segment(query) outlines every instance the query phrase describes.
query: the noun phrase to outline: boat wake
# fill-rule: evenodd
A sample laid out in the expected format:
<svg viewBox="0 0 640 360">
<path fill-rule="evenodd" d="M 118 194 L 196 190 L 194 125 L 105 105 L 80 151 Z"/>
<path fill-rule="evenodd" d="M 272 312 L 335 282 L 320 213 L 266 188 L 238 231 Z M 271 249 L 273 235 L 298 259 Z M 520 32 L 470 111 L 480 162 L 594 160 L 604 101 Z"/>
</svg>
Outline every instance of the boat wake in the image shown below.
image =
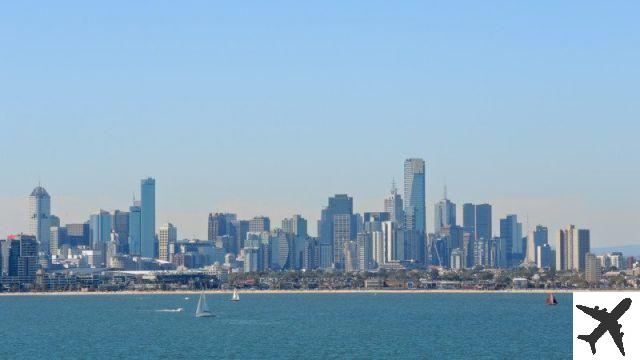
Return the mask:
<svg viewBox="0 0 640 360">
<path fill-rule="evenodd" d="M 155 311 L 157 312 L 182 312 L 185 310 L 182 308 L 178 308 L 176 309 L 161 309 Z"/>
</svg>

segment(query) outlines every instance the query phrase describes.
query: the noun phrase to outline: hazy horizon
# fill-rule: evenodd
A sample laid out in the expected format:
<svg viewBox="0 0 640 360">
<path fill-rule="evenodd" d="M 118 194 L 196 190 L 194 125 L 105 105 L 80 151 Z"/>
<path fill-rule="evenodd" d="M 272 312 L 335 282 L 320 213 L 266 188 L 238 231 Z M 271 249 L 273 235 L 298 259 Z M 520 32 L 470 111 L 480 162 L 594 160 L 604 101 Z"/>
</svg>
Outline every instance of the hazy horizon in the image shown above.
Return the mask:
<svg viewBox="0 0 640 360">
<path fill-rule="evenodd" d="M 52 197 L 52 211 L 64 223 L 84 222 L 98 208 L 127 210 L 142 177 L 153 176 L 156 182 L 157 227 L 168 220 L 178 226 L 178 236 L 206 238 L 208 212 L 236 212 L 242 219 L 266 214 L 277 227 L 283 217 L 298 213 L 308 219 L 311 233 L 328 197 L 340 192 L 352 195 L 357 212 L 381 210 L 394 178 L 401 192 L 403 160 L 419 156 L 427 162 L 427 229 L 433 231 L 433 204 L 440 199 L 446 182 L 450 199 L 458 205 L 458 223 L 463 202 L 493 204 L 494 234 L 500 218 L 515 212 L 524 225 L 548 225 L 553 246 L 557 229 L 570 223 L 591 230 L 591 247 L 639 244 L 640 168 L 637 161 L 640 105 L 635 96 L 640 78 L 640 29 L 635 18 L 640 6 L 633 2 L 616 4 L 582 3 L 578 6 L 548 2 L 483 4 L 474 2 L 459 4 L 413 2 L 391 5 L 383 2 L 310 4 L 284 1 L 277 4 L 213 4 L 195 1 L 178 7 L 168 3 L 99 3 L 65 2 L 39 9 L 20 3 L 0 3 L 0 32 L 5 52 L 0 59 L 1 166 L 4 171 L 0 195 L 0 237 L 27 230 L 27 196 L 40 181 Z"/>
</svg>

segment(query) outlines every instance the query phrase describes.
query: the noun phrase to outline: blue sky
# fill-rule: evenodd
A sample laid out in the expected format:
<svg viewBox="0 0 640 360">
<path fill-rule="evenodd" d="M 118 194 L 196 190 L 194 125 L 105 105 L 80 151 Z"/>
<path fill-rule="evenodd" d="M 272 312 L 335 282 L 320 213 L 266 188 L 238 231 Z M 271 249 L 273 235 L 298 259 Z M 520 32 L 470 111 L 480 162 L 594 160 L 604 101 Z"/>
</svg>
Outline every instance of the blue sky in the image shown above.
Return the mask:
<svg viewBox="0 0 640 360">
<path fill-rule="evenodd" d="M 178 226 L 180 236 L 205 236 L 207 211 L 233 211 L 244 217 L 265 214 L 278 224 L 282 217 L 299 212 L 314 223 L 329 194 L 351 193 L 358 211 L 379 209 L 394 177 L 400 183 L 404 158 L 423 157 L 428 163 L 428 225 L 432 224 L 432 205 L 441 195 L 445 180 L 454 203 L 490 201 L 495 206 L 494 221 L 510 212 L 529 219 L 530 228 L 540 222 L 555 230 L 568 222 L 591 229 L 593 245 L 640 244 L 637 230 L 640 174 L 638 163 L 640 56 L 637 2 L 455 2 L 277 2 L 123 2 L 94 3 L 62 1 L 52 8 L 36 2 L 2 2 L 0 8 L 0 165 L 3 170 L 0 191 L 0 236 L 26 229 L 26 196 L 40 180 L 53 196 L 52 209 L 66 222 L 83 222 L 96 209 L 126 208 L 142 177 L 153 176 L 157 179 L 158 224 L 169 220 Z"/>
</svg>

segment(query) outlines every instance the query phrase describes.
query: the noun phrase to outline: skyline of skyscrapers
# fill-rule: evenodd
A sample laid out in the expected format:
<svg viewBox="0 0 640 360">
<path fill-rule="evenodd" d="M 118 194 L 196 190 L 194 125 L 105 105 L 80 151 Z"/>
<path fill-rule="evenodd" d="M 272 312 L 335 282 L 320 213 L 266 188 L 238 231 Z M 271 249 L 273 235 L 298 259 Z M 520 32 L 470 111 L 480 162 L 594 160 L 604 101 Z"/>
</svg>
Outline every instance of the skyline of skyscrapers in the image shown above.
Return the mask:
<svg viewBox="0 0 640 360">
<path fill-rule="evenodd" d="M 446 186 L 442 199 L 434 204 L 434 228 L 432 232 L 424 232 L 421 227 L 426 225 L 425 196 L 426 184 L 424 159 L 410 158 L 404 162 L 405 177 L 404 182 L 407 201 L 398 193 L 394 183 L 389 195 L 383 198 L 382 210 L 354 213 L 354 198 L 346 194 L 337 194 L 328 198 L 327 206 L 322 209 L 316 237 L 309 235 L 307 221 L 301 214 L 282 219 L 280 228 L 272 228 L 270 217 L 261 215 L 245 220 L 239 219 L 235 213 L 208 213 L 206 240 L 190 239 L 178 239 L 175 225 L 169 222 L 157 229 L 150 228 L 155 222 L 155 178 L 145 178 L 140 181 L 140 201 L 134 200 L 128 211 L 115 210 L 111 212 L 100 210 L 90 215 L 87 223 L 60 225 L 60 219 L 50 213 L 50 195 L 43 189 L 31 193 L 39 194 L 37 203 L 30 195 L 33 212 L 39 212 L 48 220 L 51 257 L 45 260 L 63 261 L 74 254 L 80 254 L 90 266 L 127 266 L 128 256 L 156 259 L 181 266 L 195 266 L 220 261 L 241 262 L 256 251 L 257 263 L 247 265 L 262 270 L 300 269 L 304 264 L 315 268 L 359 271 L 379 268 L 400 269 L 406 266 L 459 266 L 467 269 L 477 266 L 503 268 L 525 265 L 554 266 L 553 251 L 548 245 L 548 229 L 540 224 L 523 238 L 522 225 L 515 214 L 509 214 L 500 220 L 499 236 L 493 236 L 491 204 L 464 203 L 462 209 L 463 226 L 457 224 L 456 204 L 447 197 Z M 574 235 L 572 231 L 563 235 L 568 241 L 558 240 L 564 247 L 559 250 L 563 266 L 569 270 L 584 271 L 585 261 L 584 256 L 590 249 L 589 233 L 581 230 Z M 41 253 L 42 262 L 49 255 Z"/>
</svg>

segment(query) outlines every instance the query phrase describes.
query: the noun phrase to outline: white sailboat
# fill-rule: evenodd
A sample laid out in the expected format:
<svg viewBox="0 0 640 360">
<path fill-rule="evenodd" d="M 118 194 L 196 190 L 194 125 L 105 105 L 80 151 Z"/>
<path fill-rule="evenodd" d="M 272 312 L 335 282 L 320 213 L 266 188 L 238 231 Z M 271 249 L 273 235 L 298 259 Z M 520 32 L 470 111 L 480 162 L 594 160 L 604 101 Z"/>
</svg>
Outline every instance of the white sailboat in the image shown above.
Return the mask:
<svg viewBox="0 0 640 360">
<path fill-rule="evenodd" d="M 234 288 L 233 294 L 231 300 L 232 301 L 238 301 L 240 300 L 239 295 L 236 288 L 235 290 Z"/>
<path fill-rule="evenodd" d="M 200 297 L 197 306 L 196 313 L 196 317 L 211 317 L 215 315 L 210 311 L 210 310 L 207 304 L 206 299 L 204 292 L 200 294 Z"/>
</svg>

